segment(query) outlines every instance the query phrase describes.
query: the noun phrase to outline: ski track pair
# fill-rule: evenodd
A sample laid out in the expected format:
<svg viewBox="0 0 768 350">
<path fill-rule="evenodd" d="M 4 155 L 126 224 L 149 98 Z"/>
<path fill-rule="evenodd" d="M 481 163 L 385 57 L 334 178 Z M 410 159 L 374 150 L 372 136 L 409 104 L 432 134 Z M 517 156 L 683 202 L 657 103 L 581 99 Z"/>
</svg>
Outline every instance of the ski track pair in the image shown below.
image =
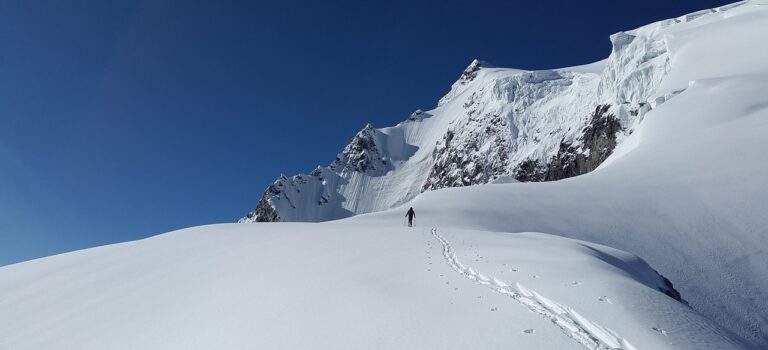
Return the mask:
<svg viewBox="0 0 768 350">
<path fill-rule="evenodd" d="M 601 326 L 584 317 L 569 307 L 546 298 L 535 291 L 524 286 L 517 282 L 508 283 L 500 280 L 494 276 L 485 274 L 461 263 L 448 240 L 439 234 L 437 228 L 432 228 L 431 233 L 439 242 L 442 246 L 442 255 L 452 269 L 468 279 L 502 294 L 507 295 L 530 310 L 548 319 L 563 331 L 565 335 L 574 340 L 587 349 L 594 350 L 610 350 L 614 349 L 629 350 L 637 350 L 628 341 L 610 329 Z"/>
</svg>

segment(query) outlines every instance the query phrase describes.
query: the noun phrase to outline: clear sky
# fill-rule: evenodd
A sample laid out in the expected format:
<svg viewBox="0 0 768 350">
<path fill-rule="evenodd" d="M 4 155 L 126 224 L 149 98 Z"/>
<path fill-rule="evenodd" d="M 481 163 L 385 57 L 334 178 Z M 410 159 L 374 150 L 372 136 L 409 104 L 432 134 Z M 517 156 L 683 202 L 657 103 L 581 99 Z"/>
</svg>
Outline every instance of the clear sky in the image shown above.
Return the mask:
<svg viewBox="0 0 768 350">
<path fill-rule="evenodd" d="M 475 56 L 500 66 L 531 69 L 553 68 L 582 64 L 605 58 L 610 53 L 609 34 L 724 3 L 728 1 L 485 1 L 197 1 L 13 0 L 0 2 L 0 265 L 98 245 L 136 239 L 194 225 L 234 221 L 254 207 L 266 186 L 280 175 L 311 171 L 316 165 L 327 165 L 359 129 L 369 122 L 378 127 L 394 125 L 418 108 L 430 110 Z"/>
</svg>

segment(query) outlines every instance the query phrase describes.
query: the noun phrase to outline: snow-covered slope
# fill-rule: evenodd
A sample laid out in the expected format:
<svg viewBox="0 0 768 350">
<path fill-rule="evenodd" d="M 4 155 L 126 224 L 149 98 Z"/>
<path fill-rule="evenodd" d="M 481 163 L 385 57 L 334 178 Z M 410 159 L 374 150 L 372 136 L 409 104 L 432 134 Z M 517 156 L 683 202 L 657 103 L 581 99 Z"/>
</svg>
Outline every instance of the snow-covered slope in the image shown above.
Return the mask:
<svg viewBox="0 0 768 350">
<path fill-rule="evenodd" d="M 279 179 L 267 192 L 256 211 L 245 220 L 322 220 L 369 213 L 329 223 L 305 224 L 214 225 L 183 230 L 144 240 L 70 253 L 0 268 L 0 349 L 332 348 L 429 349 L 697 349 L 768 348 L 768 160 L 763 151 L 768 125 L 768 50 L 763 34 L 768 30 L 768 2 L 752 1 L 660 22 L 611 37 L 615 49 L 607 60 L 591 65 L 535 72 L 496 68 L 474 62 L 434 110 L 417 113 L 394 128 L 364 128 L 329 167 L 321 167 L 306 176 Z M 407 206 L 415 207 L 417 229 L 402 228 Z M 567 178 L 597 168 L 586 175 L 548 182 L 515 182 Z M 435 190 L 487 182 L 494 184 Z"/>
<path fill-rule="evenodd" d="M 485 183 L 496 175 L 509 174 L 528 159 L 534 159 L 536 166 L 535 172 L 541 172 L 545 159 L 557 152 L 561 139 L 569 132 L 575 136 L 577 129 L 596 107 L 594 99 L 581 92 L 597 90 L 599 76 L 594 73 L 563 71 L 545 71 L 533 72 L 496 68 L 480 68 L 480 62 L 474 61 L 437 108 L 428 112 L 417 111 L 407 120 L 393 127 L 376 129 L 369 125 L 359 132 L 330 166 L 317 168 L 308 175 L 302 174 L 291 177 L 281 176 L 265 193 L 256 209 L 240 221 L 322 221 L 387 209 L 409 200 L 425 190 L 446 187 Z M 563 96 L 570 97 L 569 101 L 563 101 Z"/>
<path fill-rule="evenodd" d="M 342 186 L 324 186 L 330 205 L 310 217 L 281 205 L 288 200 L 303 202 L 302 194 L 284 192 L 263 198 L 282 220 L 318 220 L 380 210 L 403 203 L 416 208 L 419 221 L 429 225 L 511 232 L 544 232 L 601 243 L 643 256 L 673 282 L 696 310 L 765 349 L 768 345 L 768 201 L 768 161 L 763 140 L 768 131 L 768 48 L 763 34 L 768 32 L 768 1 L 749 1 L 687 15 L 611 36 L 614 47 L 609 59 L 592 65 L 538 72 L 482 67 L 482 63 L 473 63 L 434 110 L 421 113 L 395 127 L 377 130 L 384 134 L 397 132 L 416 151 L 406 160 L 393 161 L 386 175 L 369 176 L 360 172 L 336 173 Z M 487 182 L 500 173 L 505 183 L 510 176 L 525 181 L 562 178 L 589 170 L 611 154 L 596 172 L 566 180 L 542 183 L 517 183 L 435 191 L 417 196 L 422 190 Z M 401 209 L 353 218 L 351 222 L 379 225 L 401 221 L 405 210 Z M 620 126 L 614 141 L 608 135 L 617 129 L 616 119 Z M 283 186 L 297 186 L 292 179 L 285 179 Z M 244 221 L 259 219 L 252 215 Z M 611 153 L 612 140 L 617 146 Z"/>
<path fill-rule="evenodd" d="M 600 168 L 586 175 L 553 182 L 478 186 L 425 193 L 407 205 L 414 206 L 421 224 L 510 232 L 527 231 L 545 232 L 600 243 L 640 255 L 671 280 L 693 308 L 764 348 L 768 347 L 768 189 L 768 157 L 765 152 L 765 137 L 768 133 L 768 46 L 764 44 L 763 33 L 768 32 L 768 6 L 744 5 L 727 12 L 728 16 L 713 14 L 700 17 L 701 24 L 668 34 L 667 42 L 678 51 L 677 60 L 685 63 L 683 71 L 669 75 L 662 85 L 666 91 L 682 91 L 673 98 L 646 114 L 643 121 Z M 348 220 L 375 225 L 400 220 L 406 209 L 359 216 Z M 705 55 L 701 53 L 707 48 L 716 48 Z"/>
<path fill-rule="evenodd" d="M 739 339 L 659 290 L 671 291 L 663 279 L 640 258 L 608 247 L 537 233 L 507 234 L 449 229 L 379 227 L 356 225 L 279 223 L 258 225 L 223 224 L 187 229 L 142 240 L 70 253 L 0 268 L 0 349 L 454 349 L 651 349 L 736 349 L 745 346 Z"/>
<path fill-rule="evenodd" d="M 663 103 L 685 88 L 690 80 L 733 74 L 729 70 L 763 65 L 765 47 L 753 33 L 742 40 L 726 40 L 749 26 L 754 33 L 764 32 L 762 3 L 739 3 L 655 23 L 630 31 L 617 33 L 610 37 L 613 48 L 608 58 L 593 64 L 560 69 L 533 71 L 499 68 L 474 60 L 434 109 L 425 112 L 418 109 L 410 118 L 394 127 L 377 129 L 369 125 L 359 132 L 330 166 L 319 167 L 310 173 L 290 177 L 282 176 L 266 190 L 256 208 L 240 221 L 324 221 L 391 208 L 412 199 L 423 191 L 442 188 L 482 184 L 503 176 L 523 181 L 557 180 L 586 173 L 596 168 L 644 119 L 645 114 Z M 722 65 L 716 53 L 735 53 L 729 59 L 732 64 Z"/>
</svg>

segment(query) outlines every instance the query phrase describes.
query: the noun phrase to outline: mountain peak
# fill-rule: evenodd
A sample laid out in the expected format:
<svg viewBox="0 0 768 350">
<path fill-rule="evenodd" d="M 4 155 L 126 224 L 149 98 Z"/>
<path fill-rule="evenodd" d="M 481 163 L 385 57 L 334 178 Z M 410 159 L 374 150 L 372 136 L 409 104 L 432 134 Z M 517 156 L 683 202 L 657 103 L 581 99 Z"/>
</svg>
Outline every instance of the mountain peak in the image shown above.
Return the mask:
<svg viewBox="0 0 768 350">
<path fill-rule="evenodd" d="M 463 84 L 473 80 L 476 76 L 478 71 L 483 68 L 493 68 L 494 66 L 487 62 L 477 59 L 473 59 L 469 66 L 464 70 L 460 78 L 460 82 Z"/>
<path fill-rule="evenodd" d="M 476 58 L 475 57 L 466 70 L 468 70 L 472 69 L 476 70 L 480 68 L 493 68 L 497 67 L 487 61 Z"/>
</svg>

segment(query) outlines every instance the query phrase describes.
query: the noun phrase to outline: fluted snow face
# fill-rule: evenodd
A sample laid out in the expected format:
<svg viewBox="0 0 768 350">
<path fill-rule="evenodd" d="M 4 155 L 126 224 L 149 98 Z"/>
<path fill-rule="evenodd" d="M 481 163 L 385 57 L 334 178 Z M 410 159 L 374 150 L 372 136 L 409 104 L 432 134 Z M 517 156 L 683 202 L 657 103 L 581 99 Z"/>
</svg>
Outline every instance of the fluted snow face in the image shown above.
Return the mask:
<svg viewBox="0 0 768 350">
<path fill-rule="evenodd" d="M 494 178 L 515 173 L 522 164 L 533 162 L 539 172 L 557 151 L 562 139 L 575 139 L 595 103 L 595 92 L 599 76 L 593 73 L 548 70 L 540 71 L 513 71 L 502 69 L 487 69 L 457 103 L 461 109 L 435 147 L 433 167 L 423 189 L 430 190 L 446 187 L 465 186 L 486 183 Z"/>
<path fill-rule="evenodd" d="M 439 107 L 453 100 L 467 89 L 470 83 L 474 81 L 481 69 L 486 68 L 495 68 L 494 66 L 486 62 L 476 59 L 474 59 L 466 69 L 462 73 L 459 78 L 452 86 L 449 92 L 439 100 L 437 106 Z"/>
<path fill-rule="evenodd" d="M 666 78 L 675 72 L 675 52 L 685 49 L 689 33 L 728 19 L 723 13 L 740 5 L 736 4 L 655 23 L 633 30 L 615 34 L 610 37 L 613 47 L 608 59 L 588 65 L 548 70 L 531 71 L 493 67 L 487 63 L 474 59 L 432 111 L 417 110 L 405 121 L 393 127 L 378 129 L 368 125 L 360 131 L 328 167 L 321 167 L 309 174 L 279 179 L 264 195 L 256 209 L 240 221 L 250 222 L 269 217 L 284 221 L 323 221 L 392 208 L 407 202 L 422 192 L 446 187 L 469 186 L 513 178 L 519 181 L 556 180 L 594 170 L 614 149 L 590 150 L 596 145 L 619 145 L 642 121 L 645 114 L 688 86 Z M 593 118 L 597 107 L 603 109 L 600 118 Z"/>
</svg>

